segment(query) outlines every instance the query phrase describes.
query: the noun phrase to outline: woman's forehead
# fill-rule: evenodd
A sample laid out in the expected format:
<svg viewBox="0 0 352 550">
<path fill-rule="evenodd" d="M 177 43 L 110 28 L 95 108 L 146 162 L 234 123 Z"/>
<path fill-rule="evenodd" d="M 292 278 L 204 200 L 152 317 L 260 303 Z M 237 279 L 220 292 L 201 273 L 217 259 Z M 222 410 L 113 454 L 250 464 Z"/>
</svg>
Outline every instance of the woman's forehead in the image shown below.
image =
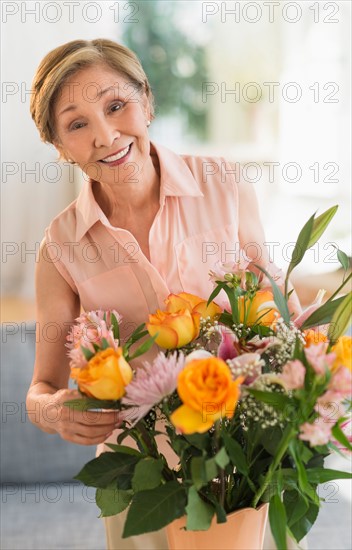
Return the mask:
<svg viewBox="0 0 352 550">
<path fill-rule="evenodd" d="M 117 71 L 109 67 L 102 65 L 93 65 L 78 70 L 65 81 L 60 88 L 60 90 L 55 102 L 55 111 L 59 114 L 63 107 L 68 104 L 74 104 L 79 101 L 95 102 L 108 93 L 114 97 L 123 97 L 131 94 L 133 83 Z"/>
</svg>

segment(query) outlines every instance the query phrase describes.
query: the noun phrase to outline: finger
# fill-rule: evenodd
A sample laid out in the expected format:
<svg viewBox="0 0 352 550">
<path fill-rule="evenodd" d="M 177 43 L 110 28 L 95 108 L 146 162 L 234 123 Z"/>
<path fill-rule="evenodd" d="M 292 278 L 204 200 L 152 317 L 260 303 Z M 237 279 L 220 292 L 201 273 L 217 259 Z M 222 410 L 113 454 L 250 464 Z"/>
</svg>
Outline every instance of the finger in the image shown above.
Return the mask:
<svg viewBox="0 0 352 550">
<path fill-rule="evenodd" d="M 98 424 L 105 425 L 119 422 L 120 416 L 120 412 L 113 411 L 107 412 L 98 410 L 96 411 L 75 411 L 75 420 L 79 422 L 85 423 Z"/>
<path fill-rule="evenodd" d="M 97 445 L 101 443 L 104 443 L 109 436 L 110 434 L 105 434 L 104 436 L 88 437 L 80 434 L 74 433 L 73 434 L 67 435 L 64 439 L 72 443 L 74 443 L 87 446 L 90 445 Z"/>
<path fill-rule="evenodd" d="M 87 425 L 77 423 L 69 429 L 69 433 L 76 433 L 85 437 L 99 437 L 104 436 L 106 437 L 114 431 L 115 425 L 97 426 Z"/>
</svg>

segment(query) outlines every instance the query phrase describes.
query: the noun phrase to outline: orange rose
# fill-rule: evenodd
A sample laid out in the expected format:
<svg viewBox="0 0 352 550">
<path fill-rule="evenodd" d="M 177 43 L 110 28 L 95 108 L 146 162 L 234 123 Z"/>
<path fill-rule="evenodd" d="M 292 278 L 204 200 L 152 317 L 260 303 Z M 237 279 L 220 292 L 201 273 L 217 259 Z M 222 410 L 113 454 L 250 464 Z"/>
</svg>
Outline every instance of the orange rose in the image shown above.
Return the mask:
<svg viewBox="0 0 352 550">
<path fill-rule="evenodd" d="M 174 313 L 157 310 L 156 314 L 149 315 L 149 323 L 146 324 L 147 330 L 152 337 L 158 334 L 155 341 L 158 345 L 166 349 L 171 349 L 181 347 L 186 345 L 196 338 L 199 334 L 200 316 L 199 314 L 192 315 L 187 309 L 183 309 Z"/>
<path fill-rule="evenodd" d="M 201 317 L 209 317 L 213 320 L 216 315 L 220 315 L 222 309 L 212 301 L 208 307 L 206 301 L 194 295 L 183 292 L 177 295 L 171 293 L 165 301 L 166 307 L 166 311 L 157 310 L 156 314 L 149 316 L 149 323 L 146 324 L 149 335 L 154 336 L 158 333 L 156 343 L 160 346 L 166 349 L 178 348 L 186 345 L 198 337 Z"/>
<path fill-rule="evenodd" d="M 330 350 L 336 354 L 336 358 L 332 366 L 332 370 L 335 370 L 342 366 L 347 367 L 352 373 L 352 338 L 349 336 L 341 336 L 338 340 L 336 344 Z"/>
<path fill-rule="evenodd" d="M 319 330 L 308 329 L 304 331 L 305 345 L 306 348 L 312 345 L 317 344 L 320 342 L 327 342 L 328 340 L 325 334 L 320 330 Z"/>
<path fill-rule="evenodd" d="M 207 301 L 199 297 L 185 292 L 182 292 L 176 295 L 170 293 L 169 297 L 165 301 L 167 308 L 167 312 L 176 312 L 181 309 L 187 309 L 192 314 L 200 314 L 202 318 L 210 317 L 212 321 L 216 316 L 221 314 L 222 310 L 215 302 L 211 302 L 207 307 Z"/>
<path fill-rule="evenodd" d="M 173 412 L 170 418 L 175 427 L 185 434 L 203 433 L 210 429 L 215 421 L 225 416 L 229 418 L 233 416 L 240 394 L 239 386 L 243 380 L 242 376 L 233 381 L 230 369 L 222 359 L 211 357 L 192 361 L 179 373 L 177 390 L 183 404 Z"/>
<path fill-rule="evenodd" d="M 251 303 L 249 297 L 241 296 L 239 300 L 239 310 L 240 322 L 250 326 L 257 324 L 270 326 L 276 320 L 275 314 L 277 311 L 273 298 L 272 292 L 267 290 L 258 290 Z M 266 303 L 268 307 L 265 307 Z"/>
<path fill-rule="evenodd" d="M 125 392 L 125 387 L 132 379 L 133 373 L 131 368 L 124 358 L 122 352 L 122 347 L 115 350 L 111 347 L 99 352 L 82 368 L 77 367 L 71 368 L 71 378 L 77 381 L 79 389 L 88 396 L 103 400 L 116 400 L 121 398 Z"/>
</svg>

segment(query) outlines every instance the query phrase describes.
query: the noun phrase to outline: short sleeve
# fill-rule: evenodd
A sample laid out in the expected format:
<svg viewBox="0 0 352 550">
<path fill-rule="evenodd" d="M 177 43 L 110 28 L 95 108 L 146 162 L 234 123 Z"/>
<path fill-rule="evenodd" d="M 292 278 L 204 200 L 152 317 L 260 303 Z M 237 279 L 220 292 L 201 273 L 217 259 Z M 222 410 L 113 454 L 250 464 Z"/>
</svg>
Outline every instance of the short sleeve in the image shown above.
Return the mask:
<svg viewBox="0 0 352 550">
<path fill-rule="evenodd" d="M 45 241 L 46 253 L 60 274 L 69 285 L 75 294 L 79 294 L 76 286 L 74 281 L 61 259 L 62 251 L 61 247 L 59 242 L 54 241 L 51 236 L 50 226 L 45 229 Z"/>
</svg>

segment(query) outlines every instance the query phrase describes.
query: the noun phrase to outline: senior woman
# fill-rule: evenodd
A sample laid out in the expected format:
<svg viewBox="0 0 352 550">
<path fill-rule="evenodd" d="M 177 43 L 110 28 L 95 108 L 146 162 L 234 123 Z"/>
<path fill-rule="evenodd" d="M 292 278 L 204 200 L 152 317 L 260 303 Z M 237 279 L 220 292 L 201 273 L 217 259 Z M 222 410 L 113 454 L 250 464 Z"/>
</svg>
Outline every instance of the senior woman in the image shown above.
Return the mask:
<svg viewBox="0 0 352 550">
<path fill-rule="evenodd" d="M 54 342 L 38 338 L 33 378 L 27 397 L 28 413 L 33 423 L 48 433 L 58 433 L 67 441 L 84 445 L 103 444 L 118 427 L 116 413 L 109 411 L 99 416 L 70 410 L 62 403 L 77 396 L 77 391 L 68 388 L 69 364 L 65 344 L 69 327 L 81 310 L 116 309 L 123 315 L 125 336 L 151 312 L 163 307 L 163 302 L 169 293 L 185 291 L 207 298 L 212 288 L 207 273 L 217 260 L 229 261 L 240 244 L 257 263 L 266 266 L 268 262 L 255 194 L 250 185 L 237 182 L 232 166 L 223 159 L 176 154 L 163 146 L 150 142 L 148 128 L 154 117 L 151 87 L 137 57 L 126 47 L 105 39 L 87 41 L 75 40 L 52 50 L 40 63 L 33 82 L 31 113 L 43 141 L 53 144 L 64 160 L 76 163 L 88 177 L 77 199 L 55 218 L 47 228 L 40 249 L 36 271 L 37 327 L 53 322 L 61 327 L 61 337 Z M 121 517 L 106 519 L 108 548 L 152 548 L 156 550 L 167 547 L 164 531 L 121 540 Z"/>
</svg>

